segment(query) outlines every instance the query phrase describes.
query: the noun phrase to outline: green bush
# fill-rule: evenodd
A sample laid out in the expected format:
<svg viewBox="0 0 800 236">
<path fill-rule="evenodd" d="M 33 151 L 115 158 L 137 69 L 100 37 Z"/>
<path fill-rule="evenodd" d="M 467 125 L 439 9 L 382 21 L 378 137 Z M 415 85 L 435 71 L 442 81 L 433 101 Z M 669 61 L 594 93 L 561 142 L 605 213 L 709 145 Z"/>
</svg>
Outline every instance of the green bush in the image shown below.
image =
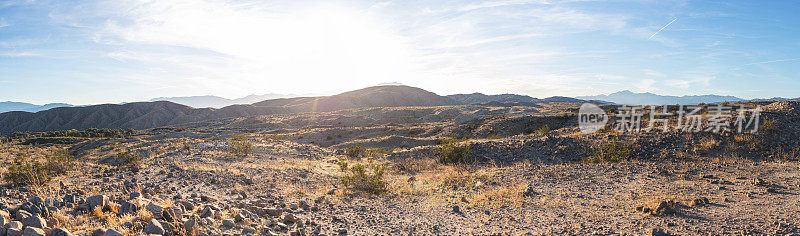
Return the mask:
<svg viewBox="0 0 800 236">
<path fill-rule="evenodd" d="M 31 186 L 41 186 L 50 181 L 52 178 L 47 166 L 24 153 L 18 153 L 15 157 L 13 162 L 5 175 L 5 179 L 15 185 L 22 186 L 26 185 Z"/>
<path fill-rule="evenodd" d="M 76 164 L 76 159 L 66 150 L 55 150 L 45 156 L 47 168 L 52 176 L 56 176 L 65 174 L 70 171 L 74 169 Z"/>
<path fill-rule="evenodd" d="M 359 146 L 350 146 L 345 149 L 345 155 L 351 158 L 358 158 L 362 156 L 363 156 L 366 151 L 367 150 L 363 147 Z"/>
<path fill-rule="evenodd" d="M 441 144 L 437 148 L 437 152 L 439 155 L 439 161 L 446 164 L 451 163 L 456 163 L 464 161 L 470 156 L 471 150 L 468 144 L 464 144 L 461 140 L 450 138 L 441 141 Z"/>
<path fill-rule="evenodd" d="M 764 130 L 764 132 L 771 132 L 775 131 L 775 128 L 776 120 L 774 119 L 770 120 L 765 120 L 762 125 L 762 130 Z"/>
<path fill-rule="evenodd" d="M 344 187 L 349 189 L 372 194 L 379 194 L 387 191 L 388 184 L 384 179 L 386 164 L 375 164 L 371 162 L 366 165 L 358 164 L 351 166 L 345 161 L 339 161 L 340 170 L 346 175 L 342 177 L 341 182 Z"/>
<path fill-rule="evenodd" d="M 535 132 L 538 135 L 543 135 L 549 132 L 550 130 L 550 129 L 549 125 L 546 124 L 542 126 Z"/>
<path fill-rule="evenodd" d="M 131 154 L 128 150 L 123 152 L 119 152 L 117 153 L 117 157 L 121 162 L 122 165 L 127 166 L 131 168 L 137 168 L 141 166 L 143 162 L 143 158 L 140 156 L 135 154 Z"/>
<path fill-rule="evenodd" d="M 253 147 L 252 143 L 248 140 L 246 134 L 240 134 L 236 135 L 232 135 L 228 145 L 230 145 L 228 148 L 230 153 L 236 156 L 244 157 L 248 155 L 252 151 Z"/>
<path fill-rule="evenodd" d="M 594 150 L 593 155 L 584 159 L 585 162 L 593 163 L 610 162 L 618 162 L 629 158 L 633 149 L 628 145 L 622 143 L 617 139 L 615 139 L 602 145 Z"/>
</svg>

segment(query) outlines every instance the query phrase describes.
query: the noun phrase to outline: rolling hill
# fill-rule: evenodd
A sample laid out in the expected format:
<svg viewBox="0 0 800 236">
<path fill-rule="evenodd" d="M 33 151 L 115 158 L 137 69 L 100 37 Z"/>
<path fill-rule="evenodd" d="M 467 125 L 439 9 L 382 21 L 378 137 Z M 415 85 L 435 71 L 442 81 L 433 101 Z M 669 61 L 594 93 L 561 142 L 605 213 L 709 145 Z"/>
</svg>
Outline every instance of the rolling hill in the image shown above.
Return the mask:
<svg viewBox="0 0 800 236">
<path fill-rule="evenodd" d="M 451 99 L 417 88 L 405 86 L 375 86 L 330 96 L 275 99 L 260 102 L 249 105 L 231 105 L 219 109 L 209 108 L 196 108 L 167 101 L 141 102 L 122 104 L 108 104 L 79 107 L 63 107 L 37 112 L 8 112 L 0 114 L 0 134 L 7 134 L 17 131 L 43 131 L 98 128 L 124 128 L 143 129 L 215 119 L 235 117 L 243 117 L 259 115 L 310 112 L 324 112 L 355 108 L 373 107 L 426 106 L 453 105 L 459 103 Z"/>
</svg>

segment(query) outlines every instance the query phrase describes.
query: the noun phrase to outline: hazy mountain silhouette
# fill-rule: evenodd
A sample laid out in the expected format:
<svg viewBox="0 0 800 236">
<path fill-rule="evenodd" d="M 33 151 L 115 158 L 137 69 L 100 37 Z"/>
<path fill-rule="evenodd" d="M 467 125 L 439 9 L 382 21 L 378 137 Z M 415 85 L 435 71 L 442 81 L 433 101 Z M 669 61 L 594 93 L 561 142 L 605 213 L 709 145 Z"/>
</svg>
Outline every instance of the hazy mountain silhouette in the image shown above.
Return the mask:
<svg viewBox="0 0 800 236">
<path fill-rule="evenodd" d="M 204 96 L 171 97 L 160 97 L 149 100 L 150 102 L 159 101 L 168 101 L 197 108 L 220 108 L 232 105 L 245 104 L 250 104 L 270 99 L 293 97 L 295 95 L 277 94 L 265 94 L 263 95 L 251 95 L 241 98 L 233 99 L 229 99 L 221 97 L 208 95 Z"/>
<path fill-rule="evenodd" d="M 29 103 L 8 101 L 6 102 L 0 102 L 0 113 L 8 112 L 13 111 L 17 111 L 36 112 L 58 107 L 72 107 L 73 105 L 62 103 L 53 103 L 42 105 L 37 105 Z"/>
<path fill-rule="evenodd" d="M 619 104 L 653 105 L 674 104 L 689 104 L 710 103 L 733 102 L 746 101 L 743 99 L 732 96 L 710 95 L 677 96 L 671 96 L 659 95 L 651 93 L 635 93 L 628 90 L 622 91 L 606 95 L 586 96 L 580 96 L 575 98 L 587 100 L 598 100 L 607 101 Z"/>
</svg>

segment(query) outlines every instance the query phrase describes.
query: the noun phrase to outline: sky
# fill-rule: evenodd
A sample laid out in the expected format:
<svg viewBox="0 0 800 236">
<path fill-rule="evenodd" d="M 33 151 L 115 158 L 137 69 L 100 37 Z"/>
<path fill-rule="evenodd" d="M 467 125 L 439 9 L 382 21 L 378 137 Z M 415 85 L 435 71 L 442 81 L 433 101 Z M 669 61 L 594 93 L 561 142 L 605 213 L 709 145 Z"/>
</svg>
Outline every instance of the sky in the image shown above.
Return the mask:
<svg viewBox="0 0 800 236">
<path fill-rule="evenodd" d="M 207 95 L 236 98 L 252 94 L 332 94 L 389 82 L 395 82 L 422 88 L 442 95 L 478 92 L 489 94 L 514 93 L 536 97 L 598 95 L 625 90 L 671 95 L 719 94 L 747 98 L 800 97 L 800 16 L 796 14 L 800 1 L 680 1 L 676 0 L 596 1 L 521 0 L 457 1 L 410 0 L 396 1 L 355 1 L 151 0 L 70 1 L 60 0 L 0 0 L 0 100 L 22 101 L 39 104 L 61 102 L 81 105 L 141 101 L 156 97 Z"/>
</svg>

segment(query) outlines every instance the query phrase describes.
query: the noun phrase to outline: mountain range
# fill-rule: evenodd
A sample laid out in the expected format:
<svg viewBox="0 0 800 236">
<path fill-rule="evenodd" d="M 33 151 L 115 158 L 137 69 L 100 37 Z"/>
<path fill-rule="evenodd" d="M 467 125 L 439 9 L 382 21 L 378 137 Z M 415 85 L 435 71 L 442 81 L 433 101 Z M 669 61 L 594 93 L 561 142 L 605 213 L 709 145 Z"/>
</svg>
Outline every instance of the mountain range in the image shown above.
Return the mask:
<svg viewBox="0 0 800 236">
<path fill-rule="evenodd" d="M 12 111 L 17 111 L 36 112 L 46 110 L 57 107 L 71 107 L 74 105 L 63 103 L 53 103 L 42 105 L 37 105 L 29 103 L 19 102 L 5 101 L 7 102 L 0 102 L 0 113 Z"/>
<path fill-rule="evenodd" d="M 575 98 L 565 97 L 552 97 L 540 99 L 524 95 L 509 94 L 489 95 L 478 93 L 441 96 L 423 89 L 401 85 L 385 85 L 365 88 L 330 96 L 275 98 L 283 95 L 272 94 L 253 96 L 237 99 L 227 99 L 211 96 L 160 98 L 154 99 L 150 102 L 141 102 L 84 106 L 73 106 L 69 104 L 59 104 L 35 105 L 26 103 L 10 102 L 0 103 L 0 111 L 19 110 L 0 113 L 0 134 L 7 134 L 18 131 L 44 131 L 97 128 L 123 128 L 144 129 L 217 119 L 263 115 L 314 112 L 327 112 L 348 109 L 374 107 L 435 106 L 477 104 L 491 104 L 528 106 L 543 103 L 559 102 L 574 103 L 584 102 L 630 104 L 689 104 L 745 101 L 737 97 L 713 95 L 689 96 L 663 96 L 650 93 L 634 93 L 630 91 L 623 91 L 607 95 L 589 96 Z M 798 99 L 774 98 L 758 100 L 799 100 Z"/>
<path fill-rule="evenodd" d="M 375 86 L 330 96 L 286 98 L 273 99 L 246 105 L 231 105 L 219 109 L 211 108 L 196 108 L 167 101 L 139 102 L 120 104 L 108 104 L 79 107 L 60 107 L 34 113 L 19 111 L 0 113 L 0 134 L 7 134 L 18 131 L 43 131 L 97 128 L 124 128 L 143 129 L 216 119 L 262 115 L 310 112 L 322 112 L 356 108 L 371 107 L 420 106 L 431 106 L 454 105 L 459 103 L 449 98 L 417 88 L 406 86 Z"/>
<path fill-rule="evenodd" d="M 265 94 L 263 95 L 250 95 L 245 97 L 234 99 L 229 99 L 221 97 L 208 95 L 209 96 L 199 96 L 177 97 L 160 97 L 149 100 L 150 102 L 161 101 L 169 101 L 175 103 L 181 104 L 196 108 L 220 108 L 232 105 L 250 104 L 271 99 L 297 97 L 293 95 L 281 94 Z"/>
<path fill-rule="evenodd" d="M 623 91 L 612 93 L 607 95 L 585 96 L 580 96 L 575 98 L 587 100 L 599 100 L 611 102 L 619 104 L 646 105 L 682 104 L 716 103 L 729 102 L 739 102 L 747 100 L 732 96 L 708 95 L 678 96 L 671 96 L 659 95 L 651 93 L 635 93 L 628 90 L 623 90 Z"/>
</svg>

